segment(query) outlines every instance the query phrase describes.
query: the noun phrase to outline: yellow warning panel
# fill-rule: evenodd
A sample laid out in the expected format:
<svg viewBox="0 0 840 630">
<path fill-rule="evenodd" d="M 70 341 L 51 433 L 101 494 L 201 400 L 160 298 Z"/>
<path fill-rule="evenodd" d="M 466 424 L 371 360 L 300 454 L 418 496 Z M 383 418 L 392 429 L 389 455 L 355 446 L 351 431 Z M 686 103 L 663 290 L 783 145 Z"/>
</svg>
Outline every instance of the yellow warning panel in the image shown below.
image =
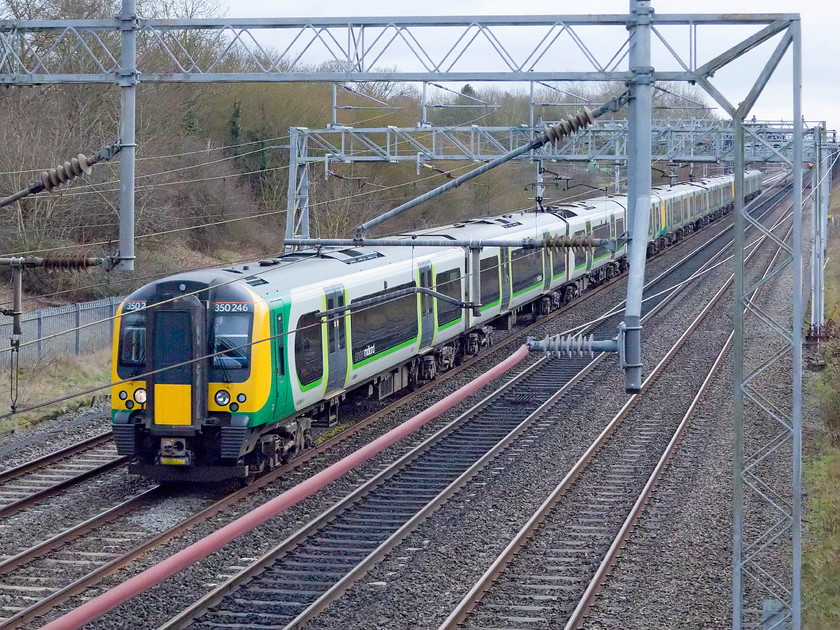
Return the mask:
<svg viewBox="0 0 840 630">
<path fill-rule="evenodd" d="M 154 422 L 158 425 L 188 425 L 192 424 L 191 411 L 191 384 L 154 384 Z"/>
</svg>

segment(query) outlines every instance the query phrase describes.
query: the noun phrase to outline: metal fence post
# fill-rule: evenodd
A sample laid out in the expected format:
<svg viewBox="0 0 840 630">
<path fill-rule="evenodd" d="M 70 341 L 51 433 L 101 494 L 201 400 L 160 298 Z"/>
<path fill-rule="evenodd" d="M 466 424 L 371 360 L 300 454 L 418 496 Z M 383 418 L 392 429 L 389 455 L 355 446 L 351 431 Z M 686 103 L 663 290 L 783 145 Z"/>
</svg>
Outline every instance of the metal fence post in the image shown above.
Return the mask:
<svg viewBox="0 0 840 630">
<path fill-rule="evenodd" d="M 77 302 L 75 305 L 75 353 L 78 357 L 81 353 L 81 328 L 80 330 L 81 322 L 81 304 Z"/>
<path fill-rule="evenodd" d="M 42 339 L 43 335 L 43 310 L 38 308 L 37 313 L 37 355 L 40 360 L 43 355 Z"/>
</svg>

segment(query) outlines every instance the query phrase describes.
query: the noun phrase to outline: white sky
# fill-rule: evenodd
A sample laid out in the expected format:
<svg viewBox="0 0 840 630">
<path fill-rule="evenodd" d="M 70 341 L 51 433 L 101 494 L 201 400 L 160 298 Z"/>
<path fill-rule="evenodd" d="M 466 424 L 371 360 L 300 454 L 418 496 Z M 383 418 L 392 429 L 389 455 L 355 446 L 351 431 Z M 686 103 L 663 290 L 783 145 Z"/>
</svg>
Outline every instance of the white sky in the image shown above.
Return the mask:
<svg viewBox="0 0 840 630">
<path fill-rule="evenodd" d="M 803 113 L 807 121 L 826 120 L 830 129 L 840 129 L 840 70 L 840 4 L 834 0 L 705 0 L 701 3 L 672 0 L 652 0 L 651 5 L 658 14 L 689 13 L 724 13 L 736 10 L 742 13 L 799 13 L 802 18 L 803 44 Z M 311 17 L 444 15 L 510 15 L 514 6 L 518 14 L 571 14 L 584 12 L 580 8 L 592 13 L 628 13 L 630 0 L 597 0 L 588 3 L 539 0 L 513 3 L 508 0 L 426 0 L 421 3 L 397 3 L 391 0 L 312 0 L 279 2 L 268 0 L 221 0 L 228 6 L 227 17 Z M 776 38 L 719 73 L 712 82 L 734 105 L 745 96 L 776 44 Z M 791 53 L 790 49 L 752 111 L 759 119 L 792 120 Z M 762 28 L 761 27 L 722 27 L 701 31 L 699 59 L 701 63 Z M 400 67 L 400 57 L 383 60 L 380 65 Z M 670 43 L 688 41 L 687 36 L 666 35 Z M 604 28 L 604 38 L 611 37 Z M 654 68 L 658 60 L 654 57 Z"/>
</svg>

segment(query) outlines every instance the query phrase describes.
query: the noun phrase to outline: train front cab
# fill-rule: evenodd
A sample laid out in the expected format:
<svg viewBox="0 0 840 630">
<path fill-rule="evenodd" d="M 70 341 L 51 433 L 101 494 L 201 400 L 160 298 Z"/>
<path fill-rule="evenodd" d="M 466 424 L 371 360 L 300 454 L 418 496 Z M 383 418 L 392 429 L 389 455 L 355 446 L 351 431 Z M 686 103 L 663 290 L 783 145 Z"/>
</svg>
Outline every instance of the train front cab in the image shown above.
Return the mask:
<svg viewBox="0 0 840 630">
<path fill-rule="evenodd" d="M 211 481 L 245 477 L 252 471 L 242 457 L 260 438 L 261 428 L 286 410 L 282 354 L 282 333 L 274 343 L 270 338 L 268 306 L 251 292 L 234 284 L 212 289 L 208 284 L 174 280 L 151 285 L 130 296 L 121 308 L 120 326 L 115 327 L 114 381 L 129 380 L 112 388 L 112 421 L 118 452 L 136 458 L 130 467 L 133 472 L 162 481 Z M 254 364 L 275 369 L 251 370 Z M 287 448 L 284 442 L 271 448 Z M 282 313 L 277 323 L 282 329 Z"/>
</svg>

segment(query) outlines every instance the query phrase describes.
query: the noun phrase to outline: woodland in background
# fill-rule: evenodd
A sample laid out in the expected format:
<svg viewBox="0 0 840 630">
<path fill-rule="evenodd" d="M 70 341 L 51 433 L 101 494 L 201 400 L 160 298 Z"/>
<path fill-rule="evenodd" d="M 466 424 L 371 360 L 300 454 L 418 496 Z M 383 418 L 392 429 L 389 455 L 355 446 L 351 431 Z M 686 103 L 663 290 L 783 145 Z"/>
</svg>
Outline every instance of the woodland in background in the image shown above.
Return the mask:
<svg viewBox="0 0 840 630">
<path fill-rule="evenodd" d="M 162 274 L 272 255 L 282 251 L 287 191 L 289 126 L 322 128 L 332 121 L 331 84 L 195 84 L 140 84 L 137 90 L 136 273 L 25 274 L 27 287 L 42 295 L 54 293 L 56 303 L 125 293 Z M 90 156 L 119 136 L 119 88 L 102 84 L 0 88 L 0 197 L 26 187 L 41 172 L 81 152 Z M 0 210 L 0 255 L 112 255 L 118 238 L 118 156 L 58 193 L 36 195 Z M 414 164 L 330 164 L 332 175 L 326 180 L 321 166 L 310 170 L 311 228 L 316 237 L 351 236 L 356 225 L 447 181 L 445 175 L 425 168 L 418 175 Z M 383 226 L 379 233 L 389 233 L 534 206 L 535 165 L 510 162 Z M 517 125 L 528 122 L 529 94 L 523 89 L 463 85 L 460 93 L 439 93 L 427 115 L 434 125 Z M 391 83 L 353 85 L 358 90 L 400 109 L 340 110 L 338 121 L 345 125 L 414 127 L 421 118 L 420 93 L 416 86 Z M 0 0 L 0 19 L 94 18 L 119 14 L 118 0 Z M 212 0 L 138 0 L 138 13 L 144 17 L 219 17 L 221 10 Z M 679 84 L 655 92 L 654 117 L 709 117 L 708 109 L 685 109 L 700 98 L 698 90 Z M 612 171 L 600 173 L 581 166 L 551 164 L 551 170 L 573 178 L 571 183 L 612 188 Z M 623 84 L 563 84 L 563 89 L 598 104 L 624 91 Z M 568 101 L 569 107 L 543 107 L 537 112 L 549 121 L 580 110 L 579 100 L 546 89 L 535 98 L 540 102 Z M 192 57 L 213 58 L 224 43 L 198 34 L 186 46 Z M 141 40 L 138 55 L 145 65 L 169 69 L 161 53 Z M 599 194 L 583 187 L 564 193 L 557 183 L 545 192 L 553 201 Z M 340 89 L 339 104 L 346 106 L 370 106 L 358 95 Z M 475 167 L 467 162 L 446 162 L 433 165 L 456 175 Z M 471 105 L 471 96 L 500 107 L 441 108 L 433 105 Z M 248 65 L 244 55 L 231 57 L 223 69 L 235 71 Z M 97 71 L 79 62 L 76 72 Z M 44 41 L 38 53 L 44 55 L 52 42 Z"/>
</svg>

